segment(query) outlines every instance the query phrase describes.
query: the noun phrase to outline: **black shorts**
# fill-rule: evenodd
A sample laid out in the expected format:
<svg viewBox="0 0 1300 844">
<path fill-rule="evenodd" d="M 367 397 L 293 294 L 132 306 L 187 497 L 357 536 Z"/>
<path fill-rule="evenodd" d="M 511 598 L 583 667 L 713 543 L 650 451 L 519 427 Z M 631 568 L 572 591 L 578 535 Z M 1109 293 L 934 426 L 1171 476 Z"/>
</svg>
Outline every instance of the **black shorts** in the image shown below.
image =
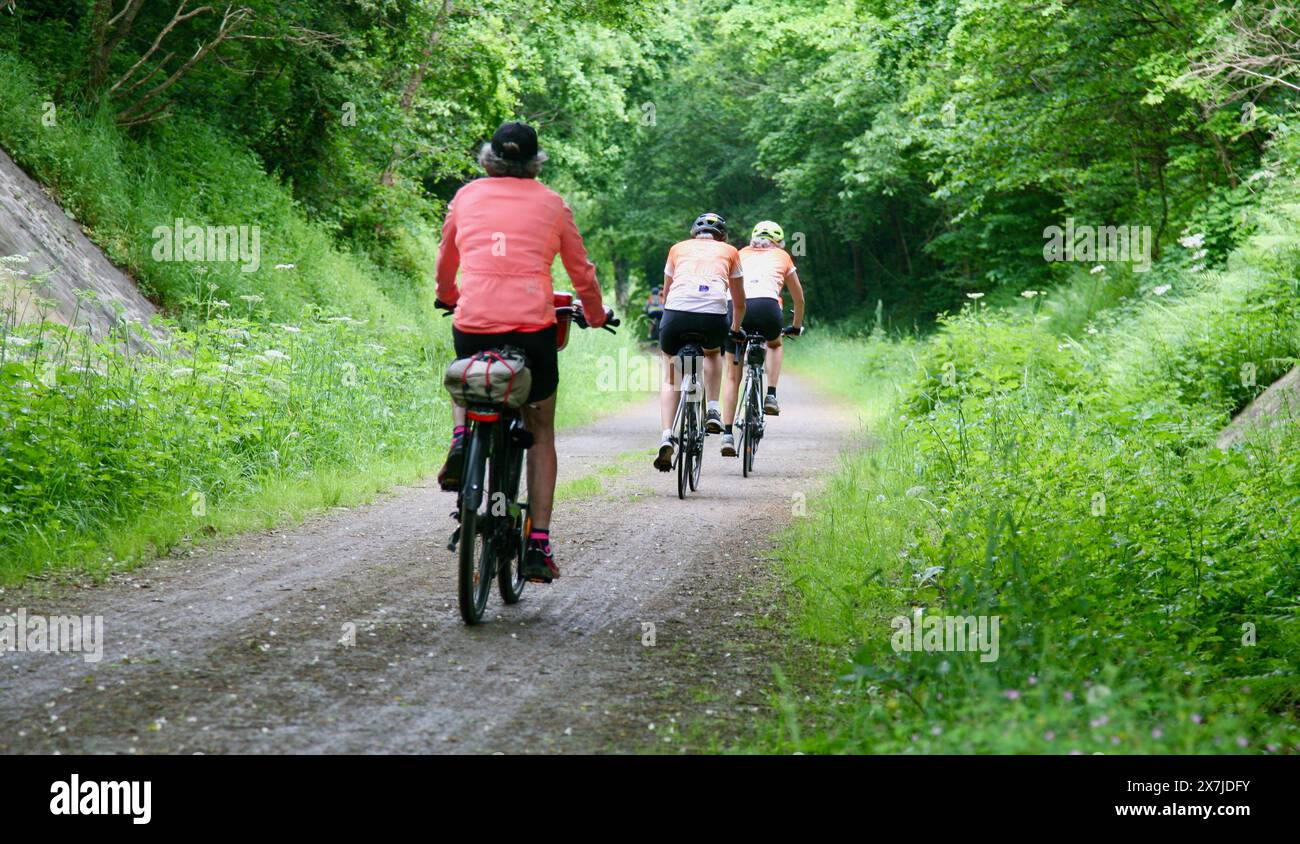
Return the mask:
<svg viewBox="0 0 1300 844">
<path fill-rule="evenodd" d="M 685 335 L 694 334 L 701 335 L 693 339 L 705 350 L 720 349 L 726 340 L 729 324 L 725 315 L 720 313 L 700 313 L 665 309 L 660 326 L 660 349 L 670 355 L 676 355 L 688 341 Z"/>
<path fill-rule="evenodd" d="M 769 298 L 746 299 L 745 315 L 741 326 L 744 331 L 761 333 L 768 342 L 780 338 L 783 325 L 783 309 L 780 300 Z M 737 344 L 727 339 L 725 352 L 738 357 L 744 351 L 737 348 Z M 727 323 L 729 327 L 733 315 L 732 304 L 728 301 Z"/>
<path fill-rule="evenodd" d="M 458 358 L 466 357 L 474 353 L 509 345 L 521 350 L 527 359 L 532 381 L 527 401 L 531 404 L 547 399 L 556 392 L 559 380 L 556 335 L 556 327 L 553 325 L 539 331 L 480 334 L 463 332 L 453 327 L 453 340 L 455 352 Z"/>
</svg>

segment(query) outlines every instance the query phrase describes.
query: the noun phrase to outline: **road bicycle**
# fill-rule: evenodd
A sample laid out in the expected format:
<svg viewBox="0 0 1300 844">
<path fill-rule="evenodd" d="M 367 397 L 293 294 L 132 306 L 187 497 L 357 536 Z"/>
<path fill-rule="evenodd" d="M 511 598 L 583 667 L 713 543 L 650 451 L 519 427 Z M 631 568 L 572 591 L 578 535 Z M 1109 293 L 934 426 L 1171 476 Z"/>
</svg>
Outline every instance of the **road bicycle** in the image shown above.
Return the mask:
<svg viewBox="0 0 1300 844">
<path fill-rule="evenodd" d="M 767 341 L 761 333 L 746 332 L 743 359 L 745 367 L 738 390 L 740 415 L 739 421 L 740 447 L 739 452 L 742 459 L 742 477 L 748 477 L 753 471 L 757 447 L 763 436 L 765 428 L 764 400 L 766 383 L 765 367 L 767 350 Z M 782 330 L 782 335 L 790 337 L 799 336 L 803 331 L 790 326 Z"/>
<path fill-rule="evenodd" d="M 509 605 L 520 601 L 527 581 L 519 572 L 531 526 L 526 497 L 520 496 L 525 454 L 533 442 L 519 411 L 502 404 L 476 404 L 468 406 L 465 457 L 454 516 L 459 523 L 447 547 L 458 556 L 458 605 L 463 620 L 468 626 L 481 622 L 495 579 L 502 601 Z M 569 323 L 588 328 L 580 303 L 573 303 L 572 294 L 556 292 L 557 344 L 561 351 L 567 344 Z M 612 333 L 620 323 L 608 308 L 605 327 Z"/>
<path fill-rule="evenodd" d="M 674 462 L 677 478 L 678 499 L 685 499 L 687 491 L 696 491 L 699 487 L 705 436 L 705 390 L 700 374 L 700 364 L 704 357 L 702 345 L 703 335 L 693 332 L 683 335 L 684 344 L 678 352 L 676 360 L 677 370 L 680 375 L 680 396 L 672 431 L 678 447 Z"/>
</svg>

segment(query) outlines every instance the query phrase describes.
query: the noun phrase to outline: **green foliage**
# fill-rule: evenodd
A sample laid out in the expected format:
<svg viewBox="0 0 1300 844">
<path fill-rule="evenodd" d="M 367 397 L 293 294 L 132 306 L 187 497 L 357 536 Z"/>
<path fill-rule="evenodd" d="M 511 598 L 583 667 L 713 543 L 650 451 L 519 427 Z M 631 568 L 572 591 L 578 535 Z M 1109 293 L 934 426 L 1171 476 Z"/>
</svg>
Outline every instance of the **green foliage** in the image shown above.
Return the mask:
<svg viewBox="0 0 1300 844">
<path fill-rule="evenodd" d="M 798 714 L 764 740 L 779 746 L 824 751 L 929 752 L 1291 752 L 1298 742 L 1293 706 L 1300 696 L 1297 654 L 1300 534 L 1291 511 L 1300 494 L 1300 428 L 1291 425 L 1223 453 L 1212 442 L 1230 414 L 1300 356 L 1300 251 L 1291 207 L 1297 184 L 1294 166 L 1268 193 L 1253 226 L 1263 231 L 1232 254 L 1223 273 L 1189 269 L 1155 279 L 1092 320 L 1093 332 L 1064 339 L 1038 297 L 1005 309 L 972 303 L 921 344 L 841 339 L 841 355 L 894 362 L 859 378 L 875 446 L 849 460 L 788 536 L 782 558 L 800 590 L 802 631 L 848 657 L 834 704 L 815 713 L 822 726 L 808 735 Z M 999 658 L 983 663 L 976 652 L 895 651 L 893 618 L 934 615 L 1000 617 Z M 902 383 L 902 395 L 887 407 L 879 399 Z M 1256 364 L 1259 381 L 1242 378 L 1242 363 Z"/>
<path fill-rule="evenodd" d="M 364 469 L 375 462 L 432 461 L 447 424 L 447 405 L 433 361 L 412 348 L 388 348 L 363 324 L 347 317 L 319 317 L 272 325 L 257 302 L 241 302 L 233 308 L 207 294 L 198 304 L 188 327 L 165 321 L 166 337 L 149 339 L 157 353 L 128 353 L 124 339 L 140 327 L 123 322 L 105 342 L 92 342 L 89 333 L 46 320 L 41 306 L 23 308 L 25 284 L 10 284 L 0 332 L 0 438 L 5 458 L 0 465 L 0 557 L 6 561 L 0 576 L 8 579 L 95 548 L 98 537 L 151 511 L 191 510 L 196 530 L 206 524 L 203 511 L 246 498 L 275 479 L 305 480 L 324 469 Z"/>
</svg>

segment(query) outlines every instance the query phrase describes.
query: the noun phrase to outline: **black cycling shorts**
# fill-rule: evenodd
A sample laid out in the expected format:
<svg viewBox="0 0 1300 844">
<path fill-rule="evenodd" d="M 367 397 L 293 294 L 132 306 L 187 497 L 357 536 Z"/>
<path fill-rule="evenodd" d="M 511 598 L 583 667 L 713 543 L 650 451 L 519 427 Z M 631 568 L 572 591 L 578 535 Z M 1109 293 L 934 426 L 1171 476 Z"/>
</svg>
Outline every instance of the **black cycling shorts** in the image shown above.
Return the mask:
<svg viewBox="0 0 1300 844">
<path fill-rule="evenodd" d="M 559 383 L 558 362 L 558 351 L 556 341 L 556 326 L 552 325 L 544 329 L 531 332 L 512 332 L 485 334 L 467 333 L 453 327 L 453 340 L 455 352 L 458 358 L 464 358 L 476 352 L 499 348 L 506 345 L 512 346 L 522 351 L 527 359 L 532 381 L 527 400 L 530 404 L 545 400 L 555 393 Z"/>
<path fill-rule="evenodd" d="M 744 331 L 761 333 L 768 342 L 781 336 L 783 325 L 783 309 L 780 300 L 769 298 L 746 299 L 745 315 L 741 326 Z M 737 344 L 727 339 L 725 352 L 739 357 L 743 350 L 737 348 Z M 733 315 L 732 304 L 728 301 L 727 323 L 729 327 Z"/>
<path fill-rule="evenodd" d="M 660 349 L 670 355 L 676 355 L 687 342 L 697 342 L 705 350 L 720 349 L 726 340 L 729 324 L 725 315 L 720 313 L 700 313 L 665 309 L 660 326 Z M 690 334 L 700 335 L 696 338 L 686 338 Z"/>
</svg>

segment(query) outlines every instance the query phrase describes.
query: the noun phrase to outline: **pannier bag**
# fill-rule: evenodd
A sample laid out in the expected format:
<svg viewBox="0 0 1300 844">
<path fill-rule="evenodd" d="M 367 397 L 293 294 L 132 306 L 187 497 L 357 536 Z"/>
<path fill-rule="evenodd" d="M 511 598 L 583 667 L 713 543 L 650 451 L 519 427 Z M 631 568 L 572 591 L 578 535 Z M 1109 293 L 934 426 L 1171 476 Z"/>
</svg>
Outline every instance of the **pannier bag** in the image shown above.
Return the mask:
<svg viewBox="0 0 1300 844">
<path fill-rule="evenodd" d="M 516 409 L 525 404 L 531 387 L 531 374 L 522 351 L 512 347 L 505 347 L 501 349 L 476 352 L 468 357 L 455 360 L 448 366 L 444 378 L 444 385 L 453 398 L 463 405 L 502 405 Z"/>
</svg>

